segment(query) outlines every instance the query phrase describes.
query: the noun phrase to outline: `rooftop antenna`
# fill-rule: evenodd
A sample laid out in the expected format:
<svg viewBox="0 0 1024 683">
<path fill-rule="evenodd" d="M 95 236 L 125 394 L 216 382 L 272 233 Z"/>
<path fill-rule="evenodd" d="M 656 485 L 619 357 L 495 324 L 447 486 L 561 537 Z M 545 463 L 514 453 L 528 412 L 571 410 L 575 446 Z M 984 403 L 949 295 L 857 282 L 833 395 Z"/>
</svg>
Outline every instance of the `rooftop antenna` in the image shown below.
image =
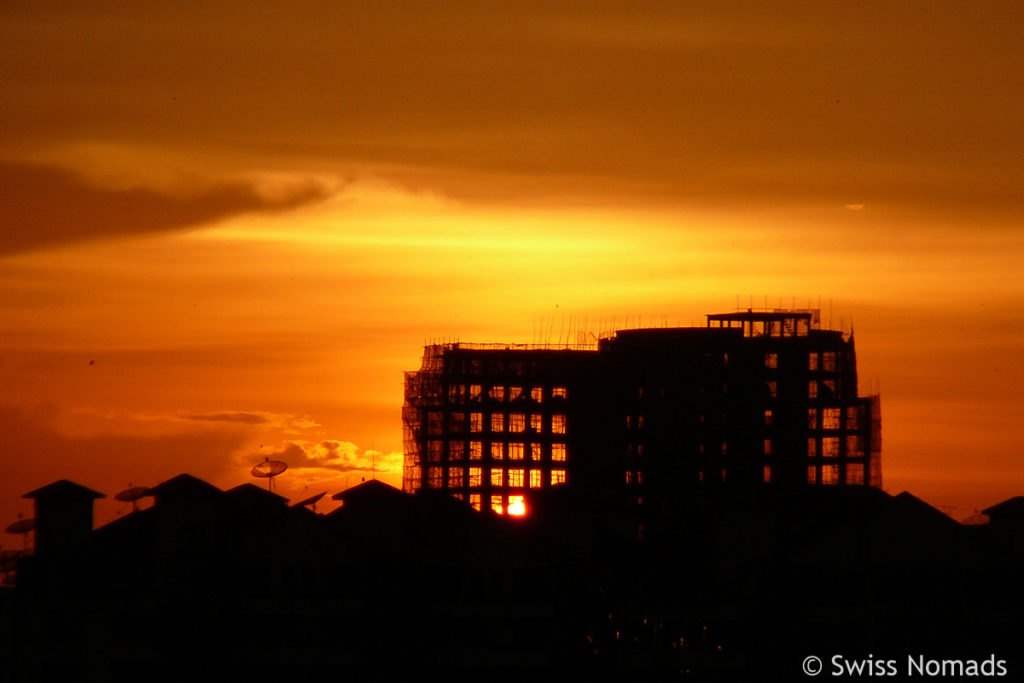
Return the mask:
<svg viewBox="0 0 1024 683">
<path fill-rule="evenodd" d="M 13 534 L 21 534 L 23 537 L 24 549 L 28 551 L 28 535 L 35 527 L 35 518 L 22 518 L 20 512 L 18 521 L 12 523 L 6 527 L 5 532 Z"/>
<path fill-rule="evenodd" d="M 272 460 L 267 456 L 264 461 L 254 466 L 251 470 L 251 476 L 258 478 L 266 478 L 268 482 L 268 490 L 272 491 L 274 487 L 274 478 L 284 472 L 288 467 L 287 463 L 277 460 Z"/>
<path fill-rule="evenodd" d="M 132 502 L 132 511 L 135 512 L 138 510 L 138 500 L 151 494 L 149 487 L 141 486 L 128 486 L 130 487 L 115 494 L 114 499 L 123 502 Z"/>
</svg>

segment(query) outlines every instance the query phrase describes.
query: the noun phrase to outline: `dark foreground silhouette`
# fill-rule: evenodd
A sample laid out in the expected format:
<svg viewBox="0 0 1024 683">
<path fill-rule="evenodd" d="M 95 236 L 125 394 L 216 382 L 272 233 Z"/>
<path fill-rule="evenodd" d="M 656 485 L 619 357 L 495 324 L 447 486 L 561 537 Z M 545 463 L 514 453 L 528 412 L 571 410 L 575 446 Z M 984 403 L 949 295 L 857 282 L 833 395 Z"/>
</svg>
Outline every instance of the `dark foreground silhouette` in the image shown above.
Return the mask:
<svg viewBox="0 0 1024 683">
<path fill-rule="evenodd" d="M 13 586 L 0 591 L 0 681 L 353 680 L 589 680 L 800 681 L 805 658 L 818 655 L 830 681 L 834 666 L 869 666 L 891 679 L 907 673 L 907 659 L 1004 667 L 1008 681 L 1024 675 L 1018 652 L 1024 639 L 1021 580 L 1024 558 L 1024 524 L 1013 500 L 990 509 L 992 522 L 982 526 L 962 526 L 909 494 L 891 496 L 874 488 L 808 488 L 783 495 L 765 488 L 650 506 L 643 514 L 584 496 L 567 485 L 533 497 L 526 519 L 481 514 L 449 496 L 428 491 L 411 495 L 372 480 L 338 495 L 344 506 L 323 516 L 250 483 L 225 491 L 185 474 L 153 487 L 154 504 L 95 530 L 91 529 L 93 491 L 62 481 L 33 493 L 37 506 L 36 552 L 19 560 Z"/>
</svg>

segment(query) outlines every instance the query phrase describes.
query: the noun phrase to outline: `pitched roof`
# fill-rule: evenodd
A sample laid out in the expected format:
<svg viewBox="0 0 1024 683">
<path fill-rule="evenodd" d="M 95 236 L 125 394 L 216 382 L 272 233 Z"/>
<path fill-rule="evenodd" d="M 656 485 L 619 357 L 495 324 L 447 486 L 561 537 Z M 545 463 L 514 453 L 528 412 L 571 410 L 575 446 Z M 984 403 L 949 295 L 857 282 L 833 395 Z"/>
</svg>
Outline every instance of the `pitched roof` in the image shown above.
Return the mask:
<svg viewBox="0 0 1024 683">
<path fill-rule="evenodd" d="M 917 497 L 906 491 L 904 491 L 892 497 L 894 508 L 923 520 L 928 520 L 935 523 L 953 526 L 959 524 L 956 520 L 950 517 L 938 509 Z"/>
<path fill-rule="evenodd" d="M 245 483 L 227 490 L 225 493 L 230 499 L 258 504 L 273 504 L 282 505 L 288 503 L 287 499 L 262 487 L 256 485 L 252 483 Z"/>
<path fill-rule="evenodd" d="M 76 497 L 94 499 L 107 497 L 105 495 L 66 479 L 62 479 L 22 495 L 22 497 L 30 499 L 40 499 L 56 497 Z"/>
<path fill-rule="evenodd" d="M 1024 496 L 1015 496 L 982 510 L 982 514 L 988 515 L 991 519 L 994 513 L 995 516 L 1010 517 L 1024 516 Z"/>
<path fill-rule="evenodd" d="M 333 495 L 332 499 L 345 502 L 358 501 L 380 500 L 390 498 L 401 498 L 407 494 L 396 488 L 378 480 L 373 479 L 361 483 Z"/>
<path fill-rule="evenodd" d="M 201 479 L 185 473 L 165 481 L 151 488 L 150 492 L 158 501 L 170 499 L 185 499 L 208 498 L 224 493 L 219 488 Z"/>
</svg>

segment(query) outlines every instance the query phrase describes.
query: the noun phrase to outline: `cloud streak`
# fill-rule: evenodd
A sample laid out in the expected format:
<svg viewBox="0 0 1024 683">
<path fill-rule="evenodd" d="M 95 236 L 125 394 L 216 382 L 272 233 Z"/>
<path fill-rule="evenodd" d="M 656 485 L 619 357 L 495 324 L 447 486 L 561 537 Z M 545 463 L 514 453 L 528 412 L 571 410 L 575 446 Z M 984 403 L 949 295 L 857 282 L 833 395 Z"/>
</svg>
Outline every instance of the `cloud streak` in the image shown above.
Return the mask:
<svg viewBox="0 0 1024 683">
<path fill-rule="evenodd" d="M 239 412 L 225 412 L 219 413 L 184 415 L 183 419 L 194 421 L 223 422 L 247 424 L 252 425 L 265 424 L 269 422 L 267 418 L 259 414 Z"/>
<path fill-rule="evenodd" d="M 323 200 L 329 192 L 325 187 L 311 182 L 269 195 L 253 185 L 241 182 L 211 184 L 187 194 L 175 194 L 144 188 L 113 189 L 95 186 L 76 174 L 57 167 L 22 163 L 0 162 L 0 214 L 5 228 L 0 232 L 0 256 L 100 238 L 119 237 L 193 228 L 240 214 L 252 212 L 280 212 Z"/>
</svg>

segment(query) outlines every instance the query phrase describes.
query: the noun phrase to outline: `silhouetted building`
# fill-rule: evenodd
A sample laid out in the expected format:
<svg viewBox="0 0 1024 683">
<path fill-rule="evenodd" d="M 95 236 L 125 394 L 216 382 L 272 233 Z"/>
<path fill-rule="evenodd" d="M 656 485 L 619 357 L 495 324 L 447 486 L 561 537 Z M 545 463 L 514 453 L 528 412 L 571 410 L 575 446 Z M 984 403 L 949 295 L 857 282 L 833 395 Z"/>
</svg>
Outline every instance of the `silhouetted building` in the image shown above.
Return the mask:
<svg viewBox="0 0 1024 683">
<path fill-rule="evenodd" d="M 64 480 L 28 494 L 37 501 L 37 552 L 17 553 L 14 585 L 0 590 L 0 681 L 75 680 L 135 681 L 143 671 L 149 680 L 306 680 L 329 677 L 507 681 L 624 680 L 778 681 L 799 679 L 809 654 L 900 660 L 919 653 L 933 661 L 989 661 L 1015 676 L 1024 669 L 1018 646 L 1024 637 L 1024 497 L 987 508 L 992 524 L 964 527 L 908 492 L 891 496 L 878 485 L 878 399 L 858 396 L 853 338 L 819 329 L 813 312 L 747 312 L 709 317 L 707 328 L 624 330 L 588 349 L 547 349 L 450 344 L 429 346 L 421 371 L 407 374 L 405 486 L 415 494 L 371 480 L 332 496 L 343 505 L 323 515 L 307 507 L 327 492 L 294 503 L 253 483 L 224 490 L 185 473 L 145 490 L 154 504 L 91 530 L 92 490 Z M 513 514 L 530 509 L 524 520 L 474 512 L 470 506 Z"/>
<path fill-rule="evenodd" d="M 761 311 L 708 315 L 706 328 L 624 329 L 590 347 L 554 349 L 539 346 L 453 343 L 426 346 L 421 369 L 406 374 L 404 491 L 439 488 L 477 508 L 522 515 L 531 492 L 570 483 L 599 496 L 608 494 L 637 503 L 686 499 L 688 492 L 705 493 L 719 487 L 881 486 L 879 398 L 859 396 L 853 335 L 820 328 L 817 310 Z"/>
<path fill-rule="evenodd" d="M 23 498 L 33 499 L 35 507 L 35 552 L 57 552 L 74 550 L 88 543 L 93 530 L 93 509 L 95 500 L 106 496 L 66 479 L 62 479 L 23 495 Z"/>
<path fill-rule="evenodd" d="M 985 515 L 991 520 L 991 524 L 996 525 L 1005 525 L 1012 524 L 1024 526 L 1024 496 L 1015 496 L 982 510 L 981 514 Z"/>
<path fill-rule="evenodd" d="M 648 534 L 636 536 L 632 508 L 606 505 L 571 484 L 541 489 L 526 520 L 479 514 L 441 489 L 409 494 L 372 480 L 334 496 L 345 504 L 323 515 L 250 483 L 224 490 L 185 474 L 152 488 L 154 503 L 92 531 L 71 550 L 46 549 L 19 558 L 18 584 L 0 593 L 0 681 L 137 680 L 141 670 L 149 680 L 299 680 L 335 676 L 342 667 L 350 677 L 488 681 L 645 680 L 773 681 L 798 679 L 807 653 L 872 653 L 876 658 L 921 653 L 948 658 L 997 658 L 1019 673 L 1024 607 L 1019 536 L 996 528 L 962 526 L 908 493 L 892 496 L 871 486 L 718 487 L 698 505 L 664 506 Z"/>
</svg>

